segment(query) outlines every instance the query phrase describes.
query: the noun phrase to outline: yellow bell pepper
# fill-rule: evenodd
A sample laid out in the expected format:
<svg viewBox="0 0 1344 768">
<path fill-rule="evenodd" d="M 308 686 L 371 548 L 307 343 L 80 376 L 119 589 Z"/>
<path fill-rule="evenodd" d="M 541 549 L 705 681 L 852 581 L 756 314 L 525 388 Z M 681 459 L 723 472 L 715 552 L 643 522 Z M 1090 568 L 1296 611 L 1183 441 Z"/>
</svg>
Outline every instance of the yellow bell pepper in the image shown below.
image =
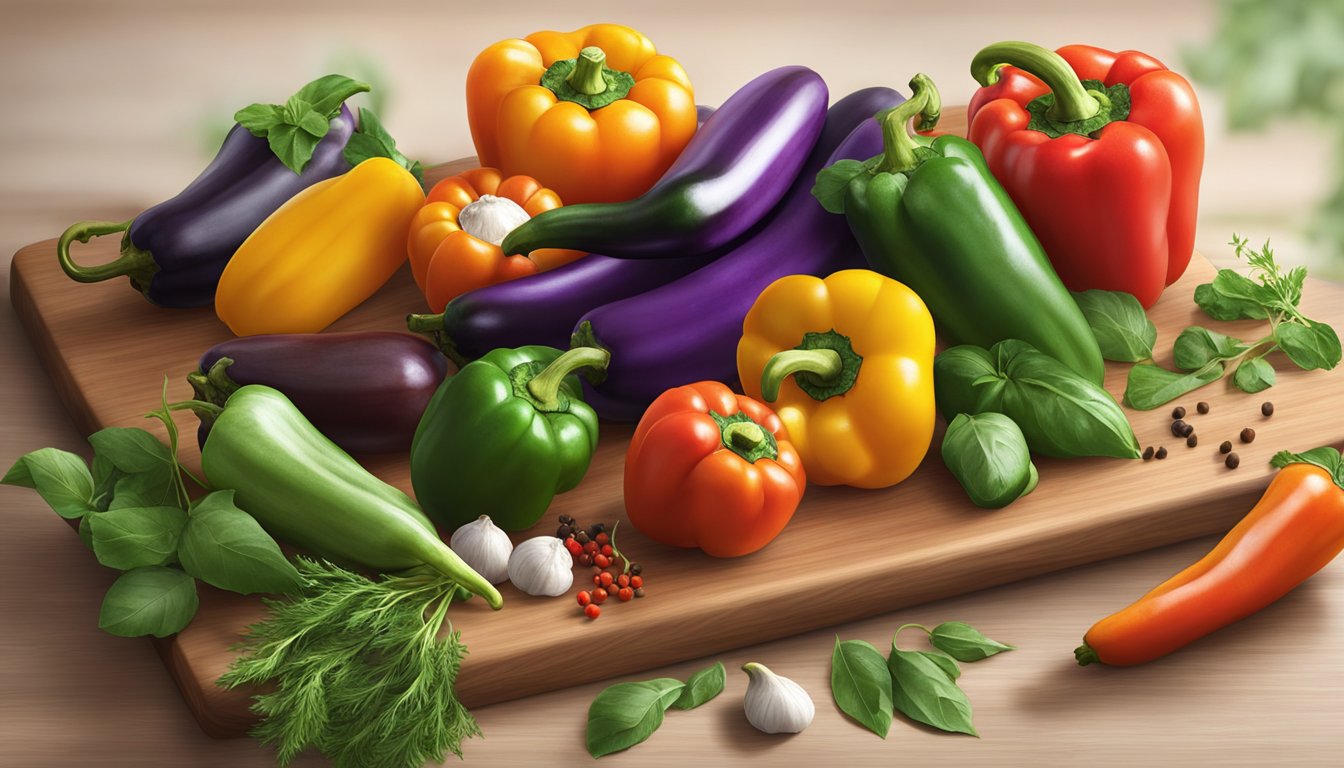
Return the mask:
<svg viewBox="0 0 1344 768">
<path fill-rule="evenodd" d="M 528 175 L 557 192 L 566 204 L 630 200 L 646 192 L 675 160 L 696 130 L 697 114 L 690 80 L 675 59 L 657 53 L 652 41 L 632 28 L 613 24 L 594 24 L 569 33 L 546 31 L 494 43 L 477 56 L 468 71 L 466 87 L 468 123 L 481 165 L 499 168 L 507 176 Z"/>
<path fill-rule="evenodd" d="M 773 405 L 798 451 L 810 480 L 818 484 L 881 488 L 901 482 L 919 466 L 931 442 L 935 424 L 933 373 L 935 338 L 933 321 L 923 301 L 905 285 L 870 270 L 841 270 L 824 279 L 803 275 L 783 277 L 765 288 L 747 315 L 737 353 L 738 372 L 745 394 Z"/>
<path fill-rule="evenodd" d="M 318 332 L 373 295 L 406 261 L 406 234 L 411 221 L 424 202 L 424 193 L 415 178 L 397 162 L 379 156 L 363 162 L 342 176 L 316 183 L 294 196 L 262 222 L 233 255 L 219 280 L 215 301 L 217 316 L 237 335 Z"/>
</svg>

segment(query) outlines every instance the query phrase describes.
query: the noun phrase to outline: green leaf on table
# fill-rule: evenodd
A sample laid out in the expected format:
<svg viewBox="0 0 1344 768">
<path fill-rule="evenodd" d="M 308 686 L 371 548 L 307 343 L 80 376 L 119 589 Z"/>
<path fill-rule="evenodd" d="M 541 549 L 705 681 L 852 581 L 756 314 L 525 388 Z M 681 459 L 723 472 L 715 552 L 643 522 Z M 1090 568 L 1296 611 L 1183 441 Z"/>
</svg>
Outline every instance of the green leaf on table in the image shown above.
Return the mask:
<svg viewBox="0 0 1344 768">
<path fill-rule="evenodd" d="M 671 678 L 658 678 L 646 681 L 618 683 L 601 691 L 589 707 L 586 734 L 586 745 L 590 754 L 595 758 L 623 750 L 643 742 L 661 725 L 665 712 L 680 696 L 686 684 Z"/>
<path fill-rule="evenodd" d="M 1234 358 L 1246 351 L 1250 347 L 1238 339 L 1197 326 L 1192 326 L 1183 330 L 1176 339 L 1173 350 L 1175 367 L 1182 371 L 1197 371 L 1215 360 L 1224 360 Z"/>
<path fill-rule="evenodd" d="M 1258 393 L 1274 385 L 1276 380 L 1276 373 L 1271 364 L 1262 357 L 1244 359 L 1237 367 L 1233 375 L 1233 384 L 1244 392 L 1251 393 Z"/>
<path fill-rule="evenodd" d="M 138 567 L 167 564 L 174 559 L 181 534 L 187 520 L 187 512 L 175 506 L 129 507 L 89 515 L 93 549 L 98 560 L 102 565 L 122 570 L 130 570 Z"/>
<path fill-rule="evenodd" d="M 389 158 L 407 170 L 423 185 L 423 169 L 418 161 L 411 161 L 397 149 L 396 142 L 384 127 L 374 112 L 367 108 L 360 108 L 358 115 L 358 128 L 348 141 L 344 151 L 344 157 L 351 166 L 356 166 L 368 159 L 376 157 Z"/>
<path fill-rule="evenodd" d="M 1294 322 L 1284 322 L 1277 325 L 1274 332 L 1274 341 L 1293 363 L 1304 370 L 1333 369 L 1341 360 L 1341 345 L 1338 336 L 1330 325 L 1305 319 L 1305 325 Z"/>
<path fill-rule="evenodd" d="M 696 708 L 718 696 L 725 689 L 726 679 L 726 669 L 721 661 L 711 666 L 697 671 L 689 677 L 679 697 L 671 706 L 681 710 L 690 710 Z"/>
<path fill-rule="evenodd" d="M 170 466 L 166 466 L 161 469 L 123 476 L 116 481 L 109 507 L 112 510 L 124 508 L 137 507 L 181 506 L 173 476 L 175 470 Z"/>
<path fill-rule="evenodd" d="M 1223 364 L 1215 363 L 1200 370 L 1188 373 L 1175 372 L 1150 364 L 1135 365 L 1129 373 L 1123 400 L 1131 407 L 1138 410 L 1152 410 L 1185 394 L 1219 379 L 1223 374 Z"/>
<path fill-rule="evenodd" d="M 1265 319 L 1268 315 L 1264 307 L 1253 301 L 1222 295 L 1211 282 L 1197 286 L 1194 292 L 1194 301 L 1212 319 L 1223 321 L 1232 321 L 1242 319 Z"/>
<path fill-rule="evenodd" d="M 1147 316 L 1138 300 L 1130 293 L 1092 289 L 1072 294 L 1097 340 L 1103 358 L 1119 362 L 1137 362 L 1151 358 L 1157 335 L 1156 327 Z"/>
<path fill-rule="evenodd" d="M 955 659 L 964 662 L 974 662 L 1005 651 L 1014 650 L 1014 646 L 1004 644 L 989 638 L 974 628 L 962 622 L 945 622 L 933 628 L 930 634 L 930 641 L 932 645 Z"/>
<path fill-rule="evenodd" d="M 31 452 L 17 460 L 0 481 L 0 484 L 16 485 L 36 490 L 46 503 L 61 516 L 68 519 L 75 519 L 94 511 L 94 480 L 84 460 L 79 456 L 70 452 L 48 447 Z"/>
<path fill-rule="evenodd" d="M 99 627 L 113 635 L 128 637 L 147 635 L 162 637 L 178 632 L 188 624 L 196 613 L 199 603 L 194 579 L 179 569 L 160 566 L 149 566 L 126 571 L 114 582 L 104 597 L 99 618 Z"/>
<path fill-rule="evenodd" d="M 1280 303 L 1278 295 L 1263 283 L 1254 280 L 1232 269 L 1220 269 L 1212 282 L 1213 289 L 1225 299 L 1241 303 L 1244 309 L 1243 319 L 1263 319 L 1268 317 L 1268 308 Z M 1251 309 L 1249 305 L 1253 305 L 1256 309 Z"/>
<path fill-rule="evenodd" d="M 942 730 L 979 736 L 973 726 L 971 706 L 965 694 L 948 675 L 944 667 L 921 652 L 900 650 L 894 646 L 886 664 L 893 680 L 892 695 L 894 708 L 914 720 Z"/>
<path fill-rule="evenodd" d="M 961 673 L 960 668 L 955 660 L 950 656 L 944 653 L 935 651 L 915 651 L 922 654 L 941 668 L 948 675 L 949 679 L 954 681 L 958 679 Z"/>
<path fill-rule="evenodd" d="M 88 439 L 95 452 L 95 460 L 106 459 L 116 468 L 127 474 L 133 474 L 161 470 L 166 467 L 171 469 L 173 462 L 168 446 L 144 429 L 111 427 L 94 432 Z"/>
<path fill-rule="evenodd" d="M 974 415 L 959 413 L 948 424 L 941 447 L 941 455 L 945 464 L 976 506 L 984 508 L 1002 508 L 1034 489 L 1035 474 L 1026 440 L 1017 424 L 1008 417 L 998 413 L 988 412 Z"/>
<path fill-rule="evenodd" d="M 893 717 L 892 678 L 882 654 L 872 645 L 862 640 L 841 641 L 837 635 L 831 662 L 831 690 L 837 706 L 846 714 L 881 737 L 886 739 Z"/>
<path fill-rule="evenodd" d="M 267 593 L 294 593 L 303 587 L 304 580 L 273 539 L 256 520 L 235 505 L 233 489 L 213 492 L 193 502 L 179 543 L 177 555 L 186 572 L 216 587 L 240 594 Z"/>
</svg>

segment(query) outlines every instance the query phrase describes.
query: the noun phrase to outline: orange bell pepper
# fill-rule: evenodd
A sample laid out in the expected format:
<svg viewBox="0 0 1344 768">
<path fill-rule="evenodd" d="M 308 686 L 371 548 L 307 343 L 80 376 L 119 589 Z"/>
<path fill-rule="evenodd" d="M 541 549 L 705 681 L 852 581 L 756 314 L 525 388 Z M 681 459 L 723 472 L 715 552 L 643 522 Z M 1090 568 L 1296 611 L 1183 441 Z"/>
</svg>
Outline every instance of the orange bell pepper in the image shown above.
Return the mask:
<svg viewBox="0 0 1344 768">
<path fill-rule="evenodd" d="M 698 547 L 714 557 L 733 557 L 748 554 L 765 546 L 781 532 L 796 510 L 806 487 L 806 474 L 781 419 L 765 405 L 734 392 L 719 381 L 706 381 L 673 388 L 663 393 L 649 406 L 636 429 L 627 453 L 624 474 L 624 499 L 630 523 L 651 539 L 677 547 Z"/>
<path fill-rule="evenodd" d="M 526 174 L 556 190 L 567 203 L 616 202 L 635 198 L 647 191 L 676 159 L 697 128 L 697 114 L 690 80 L 678 62 L 656 52 L 653 42 L 635 30 L 615 24 L 596 24 L 568 33 L 546 31 L 493 44 L 477 56 L 469 70 L 466 83 L 468 122 L 481 165 L 498 167 L 507 175 Z"/>
<path fill-rule="evenodd" d="M 504 235 L 523 220 L 562 205 L 561 197 L 529 176 L 504 177 L 498 169 L 488 167 L 470 170 L 437 183 L 430 191 L 423 206 L 412 219 L 406 243 L 414 279 L 434 312 L 442 312 L 447 302 L 464 292 L 544 271 L 577 259 L 583 252 L 561 249 L 540 249 L 528 255 L 505 255 L 499 245 Z"/>
</svg>

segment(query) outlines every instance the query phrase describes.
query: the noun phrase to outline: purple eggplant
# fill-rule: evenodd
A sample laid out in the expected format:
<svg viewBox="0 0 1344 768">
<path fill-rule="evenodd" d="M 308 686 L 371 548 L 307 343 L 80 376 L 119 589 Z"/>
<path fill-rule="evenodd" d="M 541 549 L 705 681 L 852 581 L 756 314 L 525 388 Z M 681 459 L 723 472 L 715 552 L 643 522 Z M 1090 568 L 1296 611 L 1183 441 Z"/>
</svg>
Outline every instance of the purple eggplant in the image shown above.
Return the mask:
<svg viewBox="0 0 1344 768">
<path fill-rule="evenodd" d="M 246 384 L 264 384 L 283 392 L 320 431 L 338 445 L 352 453 L 378 453 L 408 451 L 424 409 L 447 372 L 447 361 L 427 340 L 410 334 L 390 332 L 358 332 L 350 333 L 276 334 L 235 338 L 216 345 L 201 355 L 199 369 L 186 377 L 200 399 L 222 407 L 232 392 Z M 197 438 L 203 442 L 211 424 L 204 417 Z"/>
<path fill-rule="evenodd" d="M 211 305 L 220 275 L 235 251 L 265 218 L 300 191 L 317 182 L 343 174 L 352 167 L 343 155 L 347 143 L 356 128 L 356 119 L 343 103 L 300 174 L 288 168 L 271 149 L 267 138 L 255 136 L 244 125 L 233 125 L 215 158 L 195 180 L 174 197 L 144 211 L 128 222 L 79 221 L 65 231 L 58 242 L 58 258 L 68 277 L 80 282 L 97 282 L 126 275 L 150 302 L 164 307 L 183 308 Z M 124 231 L 118 258 L 104 265 L 80 266 L 69 258 L 70 242 Z M 340 101 L 368 88 L 366 84 L 350 81 L 350 85 L 337 92 Z"/>
<path fill-rule="evenodd" d="M 595 386 L 585 381 L 585 399 L 605 419 L 636 421 L 650 402 L 668 388 L 702 380 L 719 380 L 737 388 L 736 350 L 744 318 L 761 291 L 778 278 L 794 274 L 827 275 L 836 270 L 864 266 L 864 259 L 847 226 L 825 211 L 810 193 L 817 171 L 841 159 L 865 160 L 881 152 L 883 133 L 873 114 L 901 103 L 905 99 L 889 89 L 871 89 L 843 100 L 830 110 L 826 123 L 830 136 L 848 135 L 829 144 L 819 143 L 790 192 L 760 232 L 704 268 L 652 291 L 599 307 L 583 317 L 573 334 L 573 345 L 599 346 L 612 353 L 604 381 Z"/>
<path fill-rule="evenodd" d="M 802 66 L 781 67 L 759 76 L 732 95 L 704 122 L 675 162 L 648 192 L 632 201 L 569 205 L 543 213 L 513 229 L 501 244 L 505 254 L 526 254 L 538 248 L 565 248 L 623 258 L 672 258 L 707 253 L 734 241 L 758 223 L 786 194 L 817 140 L 826 117 L 827 89 L 820 75 Z"/>
</svg>

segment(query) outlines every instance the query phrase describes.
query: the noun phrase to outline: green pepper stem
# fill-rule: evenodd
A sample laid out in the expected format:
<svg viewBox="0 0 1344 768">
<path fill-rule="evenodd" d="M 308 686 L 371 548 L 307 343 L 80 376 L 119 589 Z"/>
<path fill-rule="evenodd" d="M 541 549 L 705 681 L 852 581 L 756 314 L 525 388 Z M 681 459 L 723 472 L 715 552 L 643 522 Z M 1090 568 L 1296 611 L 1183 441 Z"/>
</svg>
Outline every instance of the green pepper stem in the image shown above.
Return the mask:
<svg viewBox="0 0 1344 768">
<path fill-rule="evenodd" d="M 908 129 L 908 122 L 915 117 L 919 117 L 918 130 L 930 130 L 936 126 L 940 117 L 941 103 L 940 95 L 933 82 L 927 75 L 919 73 L 910 82 L 912 93 L 911 98 L 894 108 L 878 113 L 877 118 L 882 126 L 884 142 L 884 155 L 877 168 L 878 172 L 894 173 L 909 172 L 918 167 L 919 161 L 914 151 L 922 146 Z"/>
<path fill-rule="evenodd" d="M 765 436 L 761 427 L 752 421 L 729 424 L 722 432 L 722 438 L 725 444 L 745 452 L 755 451 L 765 440 Z"/>
<path fill-rule="evenodd" d="M 810 372 L 818 377 L 823 385 L 829 385 L 835 383 L 843 369 L 843 361 L 839 353 L 831 349 L 792 349 L 779 352 L 772 356 L 763 369 L 761 385 L 762 397 L 767 402 L 775 402 L 784 379 L 798 372 Z"/>
<path fill-rule="evenodd" d="M 558 401 L 559 389 L 565 378 L 579 369 L 587 367 L 605 370 L 610 360 L 610 354 L 607 350 L 594 347 L 581 346 L 570 349 L 558 357 L 527 383 L 528 392 L 542 405 L 552 405 Z"/>
<path fill-rule="evenodd" d="M 566 79 L 567 83 L 577 92 L 587 95 L 594 95 L 602 93 L 606 90 L 607 84 L 602 74 L 606 58 L 605 52 L 601 48 L 594 46 L 587 46 L 580 51 L 575 61 L 575 67 Z"/>
<path fill-rule="evenodd" d="M 61 267 L 71 279 L 84 283 L 94 283 L 121 276 L 129 276 L 143 283 L 157 271 L 157 266 L 148 252 L 132 248 L 123 248 L 122 253 L 117 259 L 102 265 L 92 266 L 81 266 L 72 260 L 69 254 L 70 244 L 76 240 L 86 244 L 91 238 L 126 231 L 133 222 L 129 220 L 124 222 L 94 221 L 83 221 L 73 224 L 62 233 L 57 244 L 57 255 Z"/>
<path fill-rule="evenodd" d="M 998 82 L 1001 67 L 1007 65 L 1016 67 L 1040 79 L 1054 95 L 1054 103 L 1047 113 L 1050 119 L 1059 122 L 1074 122 L 1095 117 L 1104 106 L 1109 106 L 1109 98 L 1103 106 L 1098 97 L 1105 95 L 1084 89 L 1078 76 L 1063 57 L 1053 51 L 1031 43 L 1016 41 L 1005 41 L 985 47 L 975 56 L 971 65 L 971 75 L 984 87 Z"/>
</svg>

